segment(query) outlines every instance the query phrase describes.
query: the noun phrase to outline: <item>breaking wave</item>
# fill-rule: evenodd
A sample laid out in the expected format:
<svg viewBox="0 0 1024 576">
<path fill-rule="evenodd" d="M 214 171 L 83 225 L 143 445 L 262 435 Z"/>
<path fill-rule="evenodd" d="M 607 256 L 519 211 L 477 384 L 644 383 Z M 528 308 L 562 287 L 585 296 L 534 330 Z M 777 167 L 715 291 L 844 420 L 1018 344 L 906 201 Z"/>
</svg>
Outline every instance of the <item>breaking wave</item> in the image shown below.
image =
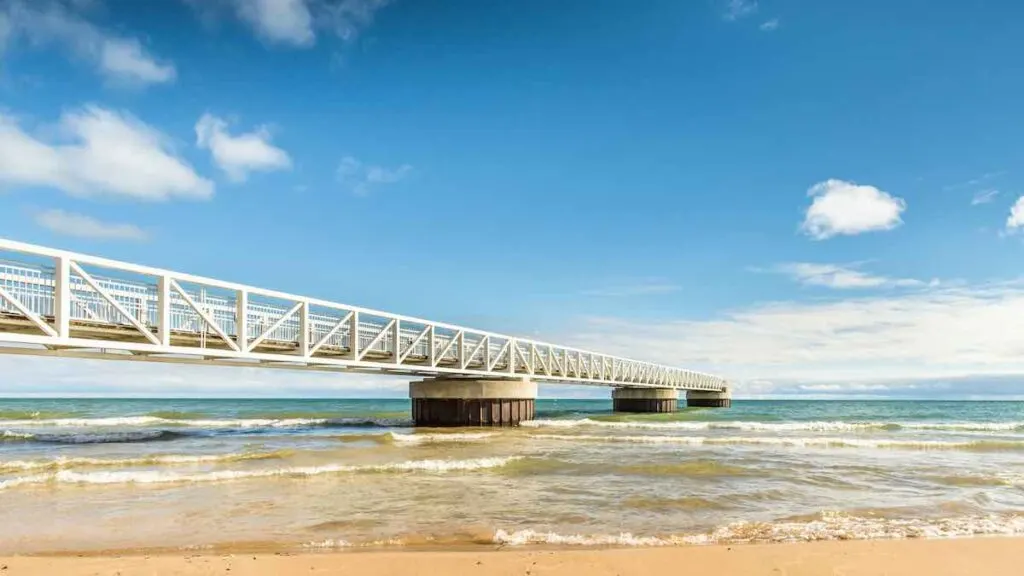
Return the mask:
<svg viewBox="0 0 1024 576">
<path fill-rule="evenodd" d="M 4 425 L 13 428 L 56 427 L 74 427 L 78 428 L 101 427 L 152 427 L 156 426 L 222 429 L 284 428 L 339 427 L 403 427 L 412 424 L 409 419 L 356 417 L 348 418 L 279 418 L 201 419 L 172 418 L 157 416 L 131 416 L 128 417 L 40 419 L 4 420 Z"/>
<path fill-rule="evenodd" d="M 157 430 L 143 430 L 67 433 L 29 433 L 6 430 L 0 436 L 0 441 L 17 442 L 32 442 L 52 444 L 92 444 L 115 443 L 129 443 L 174 440 L 188 435 L 174 431 L 155 429 Z"/>
<path fill-rule="evenodd" d="M 571 441 L 591 441 L 615 443 L 667 444 L 693 445 L 721 445 L 740 444 L 801 447 L 830 447 L 896 449 L 989 451 L 1012 450 L 1024 450 L 1024 441 L 1002 440 L 947 441 L 935 440 L 901 440 L 835 437 L 755 437 L 737 436 L 729 437 L 642 435 L 634 436 L 555 434 L 535 434 L 532 438 Z"/>
<path fill-rule="evenodd" d="M 1024 535 L 1024 516 L 974 516 L 939 519 L 889 519 L 857 517 L 835 512 L 822 513 L 821 519 L 805 522 L 743 522 L 731 524 L 709 532 L 696 534 L 644 536 L 629 533 L 611 534 L 563 534 L 533 530 L 495 531 L 493 543 L 514 546 L 545 544 L 567 546 L 617 546 L 640 547 L 739 543 L 775 543 L 832 540 L 849 540 L 964 537 L 990 535 Z"/>
<path fill-rule="evenodd" d="M 573 428 L 583 426 L 632 429 L 702 431 L 707 430 L 730 430 L 784 432 L 812 431 L 819 432 L 863 431 L 877 430 L 884 431 L 894 431 L 899 429 L 946 431 L 1005 432 L 1024 431 L 1024 422 L 857 422 L 835 421 L 762 422 L 750 421 L 606 421 L 587 418 L 579 419 L 540 419 L 522 423 L 523 426 L 538 428 Z"/>
<path fill-rule="evenodd" d="M 303 478 L 329 474 L 350 473 L 422 472 L 431 473 L 444 473 L 460 471 L 471 471 L 498 468 L 518 459 L 520 457 L 490 457 L 466 460 L 418 460 L 376 465 L 351 465 L 333 464 L 329 465 L 249 470 L 225 470 L 196 473 L 178 473 L 159 470 L 80 472 L 69 470 L 60 470 L 54 473 L 15 478 L 0 483 L 0 488 L 7 488 L 27 484 L 63 483 L 76 484 L 144 484 L 199 483 L 258 478 L 282 477 L 289 478 Z"/>
<path fill-rule="evenodd" d="M 491 432 L 445 433 L 417 433 L 407 434 L 390 432 L 389 437 L 395 444 L 410 445 L 445 443 L 457 443 L 474 442 L 483 440 L 497 436 L 499 433 Z"/>
<path fill-rule="evenodd" d="M 132 458 L 98 458 L 76 457 L 62 457 L 46 460 L 22 460 L 0 461 L 0 471 L 54 470 L 79 467 L 121 467 L 139 465 L 181 465 L 217 463 L 239 461 L 275 459 L 283 457 L 291 453 L 290 451 L 277 451 L 273 452 L 259 452 L 237 453 L 205 455 L 159 455 L 143 456 Z"/>
</svg>

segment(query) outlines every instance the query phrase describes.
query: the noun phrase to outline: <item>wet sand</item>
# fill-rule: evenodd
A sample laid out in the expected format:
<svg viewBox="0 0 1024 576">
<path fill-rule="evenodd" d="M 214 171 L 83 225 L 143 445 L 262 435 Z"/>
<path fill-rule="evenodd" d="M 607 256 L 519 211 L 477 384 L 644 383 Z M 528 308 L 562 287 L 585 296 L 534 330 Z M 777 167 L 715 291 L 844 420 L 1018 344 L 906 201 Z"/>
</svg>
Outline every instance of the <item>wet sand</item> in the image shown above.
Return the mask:
<svg viewBox="0 0 1024 576">
<path fill-rule="evenodd" d="M 350 574 L 418 576 L 477 574 L 519 576 L 617 576 L 684 573 L 708 575 L 777 576 L 881 576 L 1006 575 L 1019 574 L 1024 561 L 1024 538 L 993 537 L 954 540 L 836 541 L 787 544 L 697 546 L 665 548 L 585 550 L 560 550 L 540 549 L 456 551 L 354 552 L 294 554 L 231 554 L 227 555 L 173 554 L 142 556 L 36 556 L 0 558 L 0 575 L 34 576 L 39 575 L 207 575 Z"/>
</svg>

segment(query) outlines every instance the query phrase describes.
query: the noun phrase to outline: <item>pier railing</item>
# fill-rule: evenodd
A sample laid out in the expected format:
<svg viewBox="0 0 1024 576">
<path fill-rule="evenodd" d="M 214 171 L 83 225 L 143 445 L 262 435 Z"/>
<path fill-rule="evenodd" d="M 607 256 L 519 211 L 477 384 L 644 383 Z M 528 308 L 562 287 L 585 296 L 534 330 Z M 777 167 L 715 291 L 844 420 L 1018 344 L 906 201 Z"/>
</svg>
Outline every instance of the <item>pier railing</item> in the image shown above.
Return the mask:
<svg viewBox="0 0 1024 576">
<path fill-rule="evenodd" d="M 380 371 L 406 374 L 512 378 L 529 377 L 535 380 L 612 386 L 655 387 L 701 390 L 723 390 L 728 384 L 723 378 L 695 371 L 671 367 L 307 297 L 0 239 L 0 310 L 0 353 L 31 353 L 126 358 L 145 360 L 214 363 L 245 362 L 283 368 L 349 371 Z"/>
</svg>

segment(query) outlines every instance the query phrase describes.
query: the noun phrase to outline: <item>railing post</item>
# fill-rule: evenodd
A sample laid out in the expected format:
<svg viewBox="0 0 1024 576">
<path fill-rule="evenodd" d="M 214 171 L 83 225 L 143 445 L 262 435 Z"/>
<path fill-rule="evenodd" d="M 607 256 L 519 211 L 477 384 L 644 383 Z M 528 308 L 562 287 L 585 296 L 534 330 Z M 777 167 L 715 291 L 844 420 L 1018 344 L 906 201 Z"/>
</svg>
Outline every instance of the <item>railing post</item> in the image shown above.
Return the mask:
<svg viewBox="0 0 1024 576">
<path fill-rule="evenodd" d="M 158 338 L 161 346 L 167 347 L 171 345 L 171 278 L 165 275 L 161 275 L 158 280 L 157 293 L 157 318 Z"/>
<path fill-rule="evenodd" d="M 436 350 L 435 327 L 429 324 L 428 329 L 426 351 L 429 365 L 434 366 Z"/>
<path fill-rule="evenodd" d="M 299 326 L 298 343 L 300 354 L 304 357 L 308 357 L 310 346 L 309 302 L 302 302 L 299 312 Z"/>
<path fill-rule="evenodd" d="M 511 375 L 515 373 L 515 366 L 517 355 L 518 345 L 515 338 L 509 339 L 508 360 L 508 371 Z"/>
<path fill-rule="evenodd" d="M 60 339 L 70 338 L 71 304 L 71 286 L 70 259 L 66 256 L 58 256 L 55 260 L 54 312 L 55 328 Z"/>
<path fill-rule="evenodd" d="M 360 342 L 359 327 L 359 311 L 357 310 L 352 313 L 350 321 L 349 336 L 349 346 L 351 357 L 354 361 L 359 359 Z"/>
<path fill-rule="evenodd" d="M 236 290 L 236 312 L 235 316 L 236 334 L 235 336 L 239 351 L 243 353 L 248 352 L 248 333 L 249 329 L 248 322 L 248 292 L 245 290 Z"/>
<path fill-rule="evenodd" d="M 392 328 L 393 352 L 393 360 L 395 364 L 400 364 L 400 348 L 401 344 L 400 340 L 401 334 L 401 319 L 396 319 Z"/>
</svg>

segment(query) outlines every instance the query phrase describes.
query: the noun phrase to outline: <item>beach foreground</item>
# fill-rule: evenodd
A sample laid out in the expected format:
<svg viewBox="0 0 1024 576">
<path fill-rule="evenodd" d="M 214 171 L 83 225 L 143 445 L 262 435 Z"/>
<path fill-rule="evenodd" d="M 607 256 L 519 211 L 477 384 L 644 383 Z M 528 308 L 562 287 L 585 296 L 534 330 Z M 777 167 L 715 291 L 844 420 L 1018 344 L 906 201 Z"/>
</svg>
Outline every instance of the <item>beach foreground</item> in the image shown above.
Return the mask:
<svg viewBox="0 0 1024 576">
<path fill-rule="evenodd" d="M 122 576 L 141 575 L 195 575 L 220 574 L 261 576 L 283 574 L 358 574 L 416 576 L 476 574 L 530 576 L 587 576 L 691 573 L 705 575 L 782 576 L 860 575 L 921 576 L 984 574 L 993 576 L 1018 573 L 1024 560 L 1024 538 L 997 537 L 945 540 L 855 541 L 780 544 L 693 546 L 645 549 L 564 550 L 533 549 L 518 550 L 367 552 L 344 552 L 296 554 L 266 554 L 196 555 L 7 557 L 0 560 L 3 575 L 29 576 L 59 574 L 64 576 L 118 574 Z"/>
</svg>

